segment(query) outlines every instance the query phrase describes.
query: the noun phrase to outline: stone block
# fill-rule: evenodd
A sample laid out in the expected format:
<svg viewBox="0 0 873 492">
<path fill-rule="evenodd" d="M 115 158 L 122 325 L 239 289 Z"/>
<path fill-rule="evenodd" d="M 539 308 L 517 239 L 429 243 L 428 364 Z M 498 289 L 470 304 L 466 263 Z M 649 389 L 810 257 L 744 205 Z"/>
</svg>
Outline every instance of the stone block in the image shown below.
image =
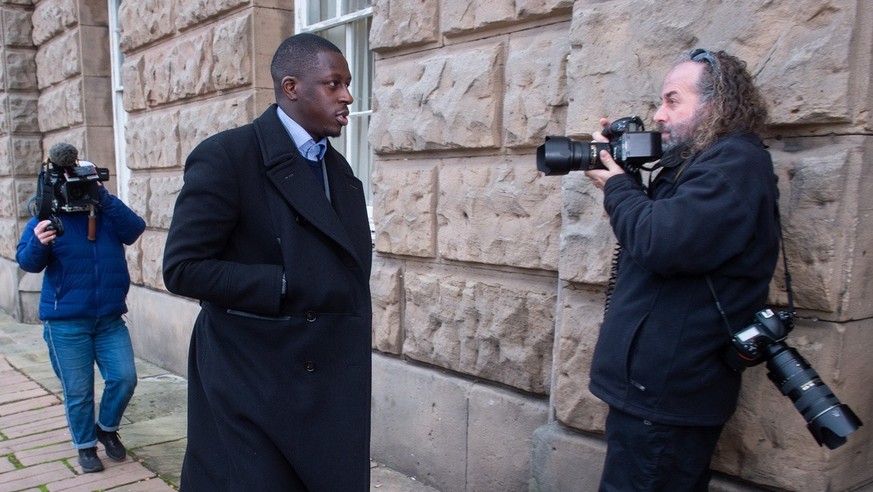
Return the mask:
<svg viewBox="0 0 873 492">
<path fill-rule="evenodd" d="M 453 260 L 557 271 L 561 207 L 560 181 L 542 176 L 536 169 L 534 155 L 463 158 L 456 161 L 446 159 L 439 170 L 439 197 L 437 207 L 438 231 L 438 249 L 440 257 Z"/>
<path fill-rule="evenodd" d="M 84 123 L 83 94 L 82 79 L 76 78 L 67 80 L 40 93 L 37 106 L 39 113 L 33 112 L 34 115 L 38 114 L 38 128 L 44 132 L 63 129 Z"/>
<path fill-rule="evenodd" d="M 468 401 L 467 395 L 473 386 L 473 382 L 386 356 L 373 354 L 373 381 L 371 454 L 375 460 L 440 490 L 451 491 L 466 490 Z"/>
<path fill-rule="evenodd" d="M 163 281 L 162 268 L 164 247 L 166 243 L 166 233 L 162 231 L 154 231 L 146 230 L 138 241 L 139 247 L 141 251 L 141 279 L 143 284 L 148 287 L 162 291 L 167 291 Z"/>
<path fill-rule="evenodd" d="M 148 105 L 153 107 L 205 94 L 213 90 L 211 74 L 215 60 L 212 53 L 213 39 L 213 30 L 198 31 L 174 40 L 171 45 L 149 50 L 145 55 L 144 74 L 144 92 Z"/>
<path fill-rule="evenodd" d="M 35 61 L 35 56 L 36 52 L 31 50 L 15 50 L 5 49 L 4 86 L 7 90 L 35 90 L 37 87 L 37 73 Z"/>
<path fill-rule="evenodd" d="M 20 239 L 20 234 L 17 220 L 13 217 L 0 217 L 0 257 L 2 257 L 14 260 L 16 256 L 17 246 Z"/>
<path fill-rule="evenodd" d="M 203 21 L 252 3 L 251 0 L 195 0 L 195 1 L 176 2 L 175 28 L 180 31 L 198 24 Z"/>
<path fill-rule="evenodd" d="M 442 9 L 442 19 L 443 33 L 448 37 L 464 34 L 481 32 L 489 29 L 527 20 L 531 17 L 570 11 L 574 4 L 574 0 L 493 0 L 489 2 L 444 2 Z"/>
<path fill-rule="evenodd" d="M 32 16 L 32 12 L 28 10 L 23 10 L 7 8 L 2 8 L 3 36 L 3 42 L 6 47 L 32 48 L 34 45 L 32 35 L 33 31 Z"/>
<path fill-rule="evenodd" d="M 16 196 L 15 191 L 15 180 L 10 177 L 0 178 L 0 196 L 9 197 Z M 17 215 L 15 210 L 17 203 L 13 200 L 4 200 L 0 202 L 0 217 L 13 218 Z"/>
<path fill-rule="evenodd" d="M 169 168 L 180 167 L 181 163 L 179 155 L 179 113 L 175 110 L 149 112 L 143 115 L 130 115 L 125 131 L 125 136 L 128 167 L 133 170 Z"/>
<path fill-rule="evenodd" d="M 79 30 L 74 29 L 59 36 L 43 44 L 36 53 L 36 72 L 41 90 L 81 74 L 82 57 L 79 49 L 80 45 Z"/>
<path fill-rule="evenodd" d="M 502 383 L 531 393 L 546 394 L 549 390 L 552 355 L 555 295 L 554 279 L 522 278 L 516 275 L 502 274 L 487 275 L 466 269 L 462 272 L 445 268 L 438 271 L 405 271 L 404 276 L 406 310 L 404 320 L 405 334 L 403 353 L 410 358 L 477 377 Z"/>
<path fill-rule="evenodd" d="M 80 37 L 81 46 L 88 47 L 87 56 L 82 56 L 81 73 L 86 77 L 101 77 L 110 78 L 112 74 L 111 70 L 110 47 L 110 34 L 108 29 L 105 25 L 101 26 L 82 25 L 78 31 Z M 113 94 L 111 89 L 107 92 L 107 96 Z"/>
<path fill-rule="evenodd" d="M 148 223 L 153 227 L 161 229 L 169 229 L 172 218 L 176 200 L 183 184 L 183 177 L 181 173 L 170 173 L 157 175 L 153 174 L 149 177 L 147 182 L 148 190 L 147 213 Z"/>
<path fill-rule="evenodd" d="M 574 432 L 556 422 L 539 427 L 534 433 L 531 464 L 530 492 L 597 491 L 602 472 L 606 446 L 602 440 Z"/>
<path fill-rule="evenodd" d="M 440 22 L 439 13 L 440 2 L 436 0 L 424 0 L 413 2 L 406 0 L 387 0 L 374 3 L 372 23 L 370 30 L 370 48 L 377 52 L 393 48 L 405 48 L 439 41 L 439 26 Z"/>
<path fill-rule="evenodd" d="M 200 310 L 199 303 L 185 298 L 173 296 L 134 284 L 129 292 L 127 301 L 129 309 L 127 316 L 127 322 L 137 356 L 183 377 L 187 377 L 187 354 L 190 336 L 194 321 Z"/>
<path fill-rule="evenodd" d="M 558 306 L 558 324 L 556 337 L 554 394 L 552 401 L 557 419 L 567 425 L 580 430 L 595 432 L 603 432 L 607 408 L 605 404 L 589 392 L 590 370 L 594 349 L 598 338 L 602 319 L 604 296 L 601 291 L 590 291 L 572 284 L 564 284 L 561 294 L 561 301 Z"/>
<path fill-rule="evenodd" d="M 559 273 L 562 279 L 570 282 L 593 285 L 605 285 L 609 278 L 611 262 L 617 243 L 603 205 L 603 194 L 580 172 L 571 172 L 563 177 L 554 176 L 543 179 L 560 180 L 563 198 Z"/>
<path fill-rule="evenodd" d="M 252 14 L 232 18 L 223 22 L 215 27 L 211 51 L 213 58 L 211 76 L 213 89 L 218 90 L 227 90 L 250 84 L 253 77 Z"/>
<path fill-rule="evenodd" d="M 724 49 L 748 63 L 749 71 L 755 75 L 769 105 L 772 124 L 786 124 L 848 122 L 863 119 L 864 107 L 851 107 L 853 86 L 869 87 L 869 67 L 852 62 L 852 35 L 861 4 L 857 2 L 831 3 L 825 9 L 818 0 L 801 0 L 797 2 L 726 2 L 707 0 L 690 4 L 679 2 L 669 3 L 597 2 L 574 10 L 569 37 L 574 48 L 568 64 L 570 101 L 567 134 L 585 135 L 599 128 L 598 119 L 605 116 L 612 118 L 635 114 L 650 122 L 661 84 L 675 56 L 699 46 L 715 49 Z M 726 22 L 722 19 L 745 19 L 741 22 Z M 744 40 L 727 44 L 724 40 Z"/>
<path fill-rule="evenodd" d="M 530 478 L 531 452 L 534 432 L 548 421 L 549 406 L 547 400 L 528 397 L 506 390 L 480 384 L 475 384 L 468 395 L 469 402 L 466 491 L 516 491 L 527 490 Z"/>
<path fill-rule="evenodd" d="M 370 143 L 377 153 L 465 148 L 463 149 L 495 148 L 500 145 L 499 117 L 501 113 L 503 43 L 485 43 L 477 45 L 466 45 L 454 52 L 446 52 L 421 60 L 421 54 L 398 57 L 377 65 L 373 87 L 374 112 L 370 124 Z"/>
<path fill-rule="evenodd" d="M 78 0 L 43 0 L 36 4 L 32 14 L 33 34 L 32 32 L 33 44 L 38 46 L 55 36 L 76 25 L 78 21 Z"/>
<path fill-rule="evenodd" d="M 373 315 L 373 335 L 372 340 L 373 348 L 382 352 L 397 355 L 401 354 L 403 341 L 402 318 L 403 269 L 398 261 L 376 255 L 373 261 L 373 272 L 370 279 Z"/>
<path fill-rule="evenodd" d="M 44 129 L 40 125 L 37 118 L 38 103 L 36 97 L 25 93 L 7 93 L 2 99 L 5 103 L 3 108 L 0 112 L 4 112 L 3 117 L 3 124 L 6 134 L 35 134 Z"/>
<path fill-rule="evenodd" d="M 570 50 L 567 34 L 568 24 L 561 23 L 546 27 L 512 34 L 509 45 L 505 70 L 506 90 L 503 107 L 504 144 L 508 147 L 540 145 L 546 135 L 564 134 L 568 101 L 566 81 L 567 77 L 567 60 Z"/>
<path fill-rule="evenodd" d="M 196 146 L 208 137 L 221 131 L 241 126 L 250 122 L 255 118 L 253 96 L 249 93 L 240 93 L 232 96 L 209 100 L 198 104 L 189 104 L 179 111 L 179 129 L 180 155 L 187 157 Z"/>
<path fill-rule="evenodd" d="M 122 95 L 124 110 L 130 112 L 146 109 L 147 105 L 145 98 L 143 77 L 145 61 L 144 56 L 134 56 L 130 57 L 126 57 L 121 68 L 121 77 L 124 90 Z"/>
<path fill-rule="evenodd" d="M 390 161 L 378 160 L 372 177 L 373 193 L 373 215 L 376 231 L 375 248 L 377 252 L 423 257 L 436 257 L 436 195 L 438 191 L 437 161 L 421 161 L 412 166 L 405 161 Z"/>
<path fill-rule="evenodd" d="M 873 178 L 864 166 L 873 155 L 873 138 L 858 136 L 840 137 L 800 137 L 768 141 L 777 171 L 781 191 L 780 210 L 796 305 L 801 308 L 824 312 L 824 318 L 839 320 L 867 318 L 873 315 L 873 304 L 869 303 L 873 290 L 869 282 L 855 282 L 851 279 L 868 278 L 873 272 L 873 263 L 864 250 L 873 240 L 873 196 L 864 190 L 873 189 Z M 781 293 L 784 289 L 780 264 L 776 276 L 776 290 Z M 834 234 L 840 230 L 851 230 L 854 234 Z"/>
<path fill-rule="evenodd" d="M 19 275 L 20 269 L 15 261 L 6 258 L 0 257 L 0 310 L 13 315 L 16 319 L 20 316 L 19 305 Z M 0 229 L 5 227 L 1 223 L 6 219 L 0 219 Z"/>
<path fill-rule="evenodd" d="M 175 33 L 175 9 L 166 7 L 166 2 L 159 0 L 143 0 L 134 2 L 127 1 L 120 4 L 118 12 L 118 22 L 122 29 L 120 36 L 120 46 L 122 51 L 126 53 Z"/>
<path fill-rule="evenodd" d="M 14 175 L 18 178 L 31 176 L 36 177 L 43 161 L 42 152 L 42 139 L 38 136 L 32 136 L 16 135 L 11 138 L 9 150 L 12 154 L 0 155 L 0 160 L 6 160 L 5 165 L 11 165 Z M 0 150 L 5 151 L 6 147 L 0 143 Z M 4 164 L 0 164 L 1 169 Z"/>
</svg>

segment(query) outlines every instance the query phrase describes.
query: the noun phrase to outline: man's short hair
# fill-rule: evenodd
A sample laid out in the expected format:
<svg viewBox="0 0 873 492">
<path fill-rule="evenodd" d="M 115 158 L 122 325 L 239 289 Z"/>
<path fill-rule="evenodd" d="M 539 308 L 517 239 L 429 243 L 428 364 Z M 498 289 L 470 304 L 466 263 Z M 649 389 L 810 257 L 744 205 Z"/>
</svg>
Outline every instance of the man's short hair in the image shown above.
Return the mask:
<svg viewBox="0 0 873 492">
<path fill-rule="evenodd" d="M 311 70 L 316 66 L 318 54 L 327 51 L 342 54 L 341 50 L 334 44 L 328 40 L 314 34 L 302 33 L 286 38 L 277 49 L 272 60 L 270 70 L 274 86 L 278 87 L 285 76 L 297 76 Z"/>
</svg>

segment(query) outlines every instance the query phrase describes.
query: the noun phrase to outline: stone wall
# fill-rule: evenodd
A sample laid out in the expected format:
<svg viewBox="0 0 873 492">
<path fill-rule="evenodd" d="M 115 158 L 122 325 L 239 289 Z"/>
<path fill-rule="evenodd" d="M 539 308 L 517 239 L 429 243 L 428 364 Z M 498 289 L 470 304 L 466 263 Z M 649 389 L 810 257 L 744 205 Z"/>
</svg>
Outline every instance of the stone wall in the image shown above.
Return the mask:
<svg viewBox="0 0 873 492">
<path fill-rule="evenodd" d="M 817 447 L 792 403 L 767 380 L 763 366 L 747 371 L 739 410 L 722 437 L 714 464 L 720 475 L 714 490 L 848 490 L 873 479 L 873 395 L 864 384 L 873 375 L 866 352 L 873 348 L 873 265 L 867 252 L 873 228 L 873 184 L 863 165 L 873 158 L 872 120 L 873 5 L 865 0 L 698 1 L 486 0 L 375 0 L 370 43 L 376 54 L 370 141 L 375 153 L 374 190 L 375 256 L 372 280 L 374 319 L 373 457 L 445 491 L 594 490 L 600 475 L 605 406 L 587 391 L 588 369 L 603 310 L 603 295 L 614 241 L 597 191 L 577 172 L 562 178 L 539 175 L 533 154 L 545 135 L 561 134 L 584 140 L 602 118 L 636 114 L 650 122 L 663 76 L 677 53 L 698 46 L 729 50 L 747 61 L 769 101 L 772 119 L 767 138 L 779 174 L 787 250 L 801 322 L 788 341 L 804 355 L 838 396 L 868 424 L 833 451 Z M 292 0 L 219 0 L 207 2 L 144 0 L 123 2 L 120 9 L 123 98 L 130 205 L 147 220 L 147 231 L 127 252 L 133 280 L 128 317 L 138 355 L 184 375 L 189 330 L 198 309 L 196 302 L 166 293 L 160 264 L 185 157 L 206 135 L 250 121 L 274 101 L 268 68 L 274 48 L 294 29 Z M 114 163 L 105 0 L 0 1 L 3 59 L 0 130 L 0 253 L 0 308 L 17 313 L 19 285 L 37 285 L 16 268 L 13 252 L 43 149 L 65 140 L 96 162 Z M 771 288 L 773 303 L 785 303 L 780 271 Z"/>
</svg>

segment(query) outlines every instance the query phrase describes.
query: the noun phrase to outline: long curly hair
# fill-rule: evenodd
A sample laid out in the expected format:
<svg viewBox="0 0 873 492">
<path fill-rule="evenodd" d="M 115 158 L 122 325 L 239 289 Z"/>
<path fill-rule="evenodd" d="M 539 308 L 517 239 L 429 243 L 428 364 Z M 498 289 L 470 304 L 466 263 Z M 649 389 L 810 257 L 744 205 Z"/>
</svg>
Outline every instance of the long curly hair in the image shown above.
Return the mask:
<svg viewBox="0 0 873 492">
<path fill-rule="evenodd" d="M 765 100 L 755 84 L 743 61 L 723 51 L 707 52 L 693 60 L 691 55 L 704 50 L 695 50 L 679 57 L 673 66 L 687 62 L 701 63 L 705 65 L 697 85 L 701 100 L 701 109 L 699 127 L 689 143 L 688 153 L 693 154 L 713 144 L 719 137 L 731 133 L 752 133 L 759 134 L 764 130 L 768 117 Z"/>
</svg>

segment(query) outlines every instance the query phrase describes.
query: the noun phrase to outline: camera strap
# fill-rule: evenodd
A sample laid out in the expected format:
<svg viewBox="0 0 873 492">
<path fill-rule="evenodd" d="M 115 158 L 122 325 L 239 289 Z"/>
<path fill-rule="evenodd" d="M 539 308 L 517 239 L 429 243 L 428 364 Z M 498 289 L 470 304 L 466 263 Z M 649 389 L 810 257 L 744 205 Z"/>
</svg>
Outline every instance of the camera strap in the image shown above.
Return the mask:
<svg viewBox="0 0 873 492">
<path fill-rule="evenodd" d="M 793 292 L 788 264 L 783 231 L 780 218 L 780 214 L 777 196 L 777 202 L 774 207 L 775 211 L 775 218 L 779 232 L 780 247 L 783 261 L 785 288 L 787 295 L 788 312 L 793 316 L 795 315 L 793 296 Z M 715 303 L 717 309 L 727 329 L 729 338 L 734 337 L 734 332 L 717 296 L 711 277 L 708 273 L 705 277 L 707 284 Z"/>
</svg>

